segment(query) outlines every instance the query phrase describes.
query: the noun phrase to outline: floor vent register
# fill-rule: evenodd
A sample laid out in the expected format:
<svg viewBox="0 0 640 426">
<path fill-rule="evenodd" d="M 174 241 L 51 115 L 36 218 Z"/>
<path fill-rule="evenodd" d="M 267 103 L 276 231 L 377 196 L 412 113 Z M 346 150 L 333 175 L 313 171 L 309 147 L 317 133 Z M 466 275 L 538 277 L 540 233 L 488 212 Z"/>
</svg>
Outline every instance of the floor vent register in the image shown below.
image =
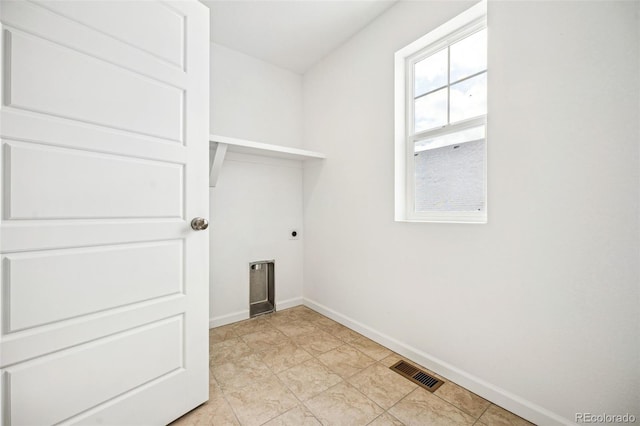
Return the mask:
<svg viewBox="0 0 640 426">
<path fill-rule="evenodd" d="M 410 364 L 403 360 L 401 360 L 389 368 L 394 371 L 429 391 L 433 392 L 439 388 L 444 382 L 428 374 L 422 370 Z"/>
</svg>

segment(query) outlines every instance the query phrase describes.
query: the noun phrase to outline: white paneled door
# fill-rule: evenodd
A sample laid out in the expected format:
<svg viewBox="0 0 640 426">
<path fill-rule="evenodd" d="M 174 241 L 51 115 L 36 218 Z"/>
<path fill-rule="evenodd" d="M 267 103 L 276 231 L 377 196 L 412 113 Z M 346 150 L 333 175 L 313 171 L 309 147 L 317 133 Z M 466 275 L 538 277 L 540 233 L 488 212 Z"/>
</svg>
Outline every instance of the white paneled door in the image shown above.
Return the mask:
<svg viewBox="0 0 640 426">
<path fill-rule="evenodd" d="M 0 282 L 0 422 L 4 425 L 94 424 L 111 425 L 164 425 L 208 399 L 208 231 L 191 229 L 191 219 L 208 216 L 208 51 L 208 9 L 194 0 L 167 1 L 70 1 L 0 0 L 2 64 L 1 73 Z"/>
</svg>

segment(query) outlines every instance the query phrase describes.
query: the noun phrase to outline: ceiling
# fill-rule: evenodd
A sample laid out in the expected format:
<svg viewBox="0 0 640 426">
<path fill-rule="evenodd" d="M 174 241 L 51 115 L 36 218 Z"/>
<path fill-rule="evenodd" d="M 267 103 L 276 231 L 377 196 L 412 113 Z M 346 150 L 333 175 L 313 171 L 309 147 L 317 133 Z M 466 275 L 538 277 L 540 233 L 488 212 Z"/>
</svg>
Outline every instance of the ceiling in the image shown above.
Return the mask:
<svg viewBox="0 0 640 426">
<path fill-rule="evenodd" d="M 398 0 L 291 0 L 287 1 L 275 0 L 200 0 L 210 8 L 211 41 L 292 71 L 301 74 L 364 27 Z"/>
</svg>

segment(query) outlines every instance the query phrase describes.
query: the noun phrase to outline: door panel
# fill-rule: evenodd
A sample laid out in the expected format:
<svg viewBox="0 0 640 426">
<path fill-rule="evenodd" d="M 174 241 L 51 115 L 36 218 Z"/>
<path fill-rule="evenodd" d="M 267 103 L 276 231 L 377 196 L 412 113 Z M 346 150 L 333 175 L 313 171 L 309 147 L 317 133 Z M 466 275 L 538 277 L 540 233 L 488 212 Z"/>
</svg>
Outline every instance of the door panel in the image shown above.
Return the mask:
<svg viewBox="0 0 640 426">
<path fill-rule="evenodd" d="M 165 424 L 208 399 L 208 231 L 192 231 L 189 220 L 197 216 L 208 217 L 208 9 L 194 0 L 170 2 L 148 1 L 45 2 L 4 0 L 0 2 L 2 62 L 0 150 L 0 280 L 0 390 L 0 422 L 4 425 L 69 423 L 96 424 Z"/>
<path fill-rule="evenodd" d="M 6 275 L 2 290 L 5 295 L 2 308 L 9 315 L 6 322 L 7 332 L 12 332 L 123 306 L 183 292 L 183 255 L 182 240 L 142 244 L 136 244 L 91 248 L 15 253 L 4 256 Z"/>
<path fill-rule="evenodd" d="M 16 30 L 5 30 L 5 59 L 8 72 L 5 77 L 6 97 L 8 105 L 29 111 L 46 113 L 52 115 L 163 138 L 182 143 L 183 91 L 168 84 L 150 79 L 121 66 L 85 54 L 41 38 Z M 111 84 L 100 84 L 107 81 Z"/>
<path fill-rule="evenodd" d="M 125 8 L 145 3 L 149 7 L 158 8 L 158 2 L 130 1 L 124 2 L 92 1 L 88 2 L 60 1 L 25 1 L 3 0 L 15 2 L 10 7 L 4 7 L 2 21 L 10 24 L 11 30 L 24 32 L 50 42 L 113 64 L 124 65 L 128 69 L 157 80 L 172 83 L 177 87 L 185 85 L 188 78 L 184 68 L 173 65 L 169 66 L 166 60 L 149 51 L 136 46 L 137 40 L 123 41 L 124 34 L 111 35 L 92 25 L 52 11 L 52 8 L 64 8 L 70 10 L 89 5 L 93 8 L 110 8 L 114 7 Z M 172 1 L 172 8 L 180 15 L 184 25 L 183 31 L 185 35 L 180 42 L 183 63 L 186 59 L 186 36 L 188 32 L 193 36 L 193 29 L 200 24 L 192 21 L 187 26 L 184 11 L 180 12 L 184 7 Z M 105 25 L 118 26 L 121 21 L 131 19 L 139 19 L 140 15 L 132 13 L 130 17 L 122 17 L 117 21 Z M 150 21 L 139 27 L 146 31 Z"/>
<path fill-rule="evenodd" d="M 182 356 L 182 315 L 151 324 L 67 350 L 15 365 L 7 369 L 8 391 L 11 396 L 10 412 L 13 424 L 45 425 L 58 423 L 86 410 L 153 380 L 184 367 Z M 137 354 L 132 359 L 131 354 Z"/>
<path fill-rule="evenodd" d="M 133 218 L 183 218 L 183 165 L 171 163 L 134 159 L 129 156 L 117 156 L 81 150 L 73 150 L 33 144 L 21 144 L 7 140 L 5 144 L 6 189 L 7 193 L 5 209 L 8 219 Z"/>
<path fill-rule="evenodd" d="M 140 1 L 129 4 L 122 2 L 77 2 L 81 4 L 66 2 L 48 2 L 42 5 L 54 12 L 85 24 L 116 39 L 124 41 L 140 50 L 151 54 L 181 68 L 184 68 L 184 40 L 185 20 L 183 15 L 166 4 L 160 7 L 149 2 Z M 140 25 L 138 17 L 145 16 L 145 26 Z"/>
<path fill-rule="evenodd" d="M 104 311 L 50 324 L 35 327 L 28 330 L 4 334 L 2 345 L 3 352 L 2 357 L 3 365 L 10 366 L 28 360 L 55 353 L 71 347 L 79 346 L 91 340 L 97 336 L 105 337 L 127 330 L 153 323 L 161 319 L 180 315 L 188 309 L 187 298 L 180 294 L 161 297 L 156 299 L 110 309 Z M 191 347 L 187 345 L 185 349 L 188 359 L 193 355 Z M 188 325 L 187 321 L 193 321 L 193 315 L 185 315 L 185 327 Z M 192 330 L 185 328 L 185 342 Z M 207 376 L 206 369 L 202 374 L 205 380 Z M 136 357 L 136 353 L 131 356 Z"/>
</svg>

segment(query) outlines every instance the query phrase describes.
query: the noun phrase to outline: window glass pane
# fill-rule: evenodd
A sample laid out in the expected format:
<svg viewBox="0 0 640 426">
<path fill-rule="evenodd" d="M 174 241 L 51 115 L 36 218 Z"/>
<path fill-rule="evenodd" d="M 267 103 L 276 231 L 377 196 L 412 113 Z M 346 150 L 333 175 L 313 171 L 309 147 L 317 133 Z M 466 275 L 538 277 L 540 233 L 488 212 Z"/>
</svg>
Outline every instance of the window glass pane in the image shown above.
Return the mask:
<svg viewBox="0 0 640 426">
<path fill-rule="evenodd" d="M 424 150 L 415 153 L 414 157 L 415 173 L 415 211 L 420 212 L 447 211 L 468 212 L 485 210 L 484 190 L 484 140 L 470 142 L 445 146 L 439 148 Z"/>
<path fill-rule="evenodd" d="M 450 117 L 450 122 L 452 123 L 466 119 L 480 116 L 486 114 L 486 72 L 480 75 L 451 86 L 450 91 L 450 100 L 451 104 Z"/>
<path fill-rule="evenodd" d="M 416 63 L 414 67 L 414 73 L 415 77 L 414 86 L 414 97 L 416 97 L 443 86 L 447 85 L 447 50 L 445 49 Z"/>
<path fill-rule="evenodd" d="M 466 129 L 454 133 L 450 133 L 418 141 L 414 143 L 415 153 L 431 149 L 439 148 L 451 145 L 454 145 L 477 140 L 485 138 L 485 128 L 484 124 L 479 126 Z"/>
<path fill-rule="evenodd" d="M 458 80 L 484 70 L 487 68 L 487 30 L 484 29 L 450 46 L 450 52 L 450 81 L 454 82 Z"/>
<path fill-rule="evenodd" d="M 414 116 L 415 132 L 419 132 L 433 128 L 442 126 L 447 124 L 447 89 L 445 88 L 415 100 Z"/>
</svg>

